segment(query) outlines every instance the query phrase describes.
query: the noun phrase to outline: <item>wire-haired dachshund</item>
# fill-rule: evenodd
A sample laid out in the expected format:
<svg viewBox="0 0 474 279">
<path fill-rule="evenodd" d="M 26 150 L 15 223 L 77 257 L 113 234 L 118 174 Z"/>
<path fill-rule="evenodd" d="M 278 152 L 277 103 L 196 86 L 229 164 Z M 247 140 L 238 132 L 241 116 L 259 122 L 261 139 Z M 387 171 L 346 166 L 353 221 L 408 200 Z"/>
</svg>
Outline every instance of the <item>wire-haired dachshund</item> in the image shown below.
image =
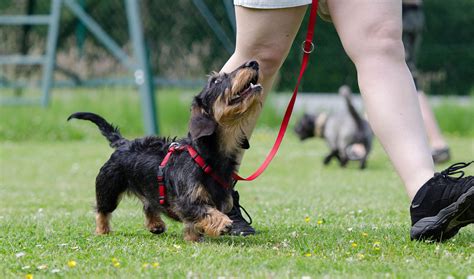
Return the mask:
<svg viewBox="0 0 474 279">
<path fill-rule="evenodd" d="M 189 241 L 200 241 L 203 235 L 216 236 L 228 233 L 232 227 L 232 222 L 225 213 L 231 210 L 233 203 L 231 193 L 234 172 L 237 165 L 236 158 L 241 149 L 249 149 L 249 144 L 242 127 L 248 119 L 254 118 L 262 108 L 262 86 L 258 84 L 259 72 L 259 64 L 255 61 L 249 61 L 230 73 L 212 73 L 203 89 L 193 100 L 187 138 L 174 139 L 151 136 L 132 140 L 125 139 L 118 130 L 101 117 L 93 113 L 79 112 L 72 114 L 68 119 L 76 118 L 90 121 L 96 124 L 101 132 L 115 150 L 108 161 L 103 165 L 96 179 L 96 234 L 106 234 L 110 232 L 110 223 L 111 214 L 118 206 L 121 196 L 125 193 L 132 193 L 141 200 L 146 218 L 146 226 L 150 232 L 157 234 L 164 233 L 166 226 L 160 215 L 164 214 L 184 223 L 184 238 Z"/>
</svg>

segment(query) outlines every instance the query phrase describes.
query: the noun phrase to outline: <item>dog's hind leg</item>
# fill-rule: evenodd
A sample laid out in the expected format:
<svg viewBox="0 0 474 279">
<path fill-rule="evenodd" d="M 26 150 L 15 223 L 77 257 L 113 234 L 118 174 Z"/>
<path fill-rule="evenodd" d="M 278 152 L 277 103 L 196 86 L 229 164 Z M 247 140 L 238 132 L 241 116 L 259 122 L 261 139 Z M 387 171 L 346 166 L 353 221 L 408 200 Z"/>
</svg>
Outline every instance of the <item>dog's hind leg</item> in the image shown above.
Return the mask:
<svg viewBox="0 0 474 279">
<path fill-rule="evenodd" d="M 160 215 L 160 212 L 153 207 L 153 206 L 145 204 L 143 208 L 145 214 L 146 220 L 146 226 L 150 232 L 156 234 L 160 234 L 166 231 L 166 225 L 162 219 Z"/>
<path fill-rule="evenodd" d="M 117 208 L 121 196 L 126 190 L 124 179 L 118 175 L 119 172 L 113 170 L 113 166 L 106 164 L 101 169 L 99 174 L 96 179 L 96 211 L 97 209 L 96 218 L 96 234 L 106 234 L 110 232 L 110 224 L 109 224 L 112 212 Z"/>
<path fill-rule="evenodd" d="M 347 157 L 348 156 L 342 155 L 344 156 L 338 156 L 338 157 L 340 164 L 341 167 L 346 167 L 349 160 Z"/>
<path fill-rule="evenodd" d="M 366 168 L 367 160 L 367 155 L 363 157 L 360 161 L 360 165 L 359 167 L 361 170 Z"/>
<path fill-rule="evenodd" d="M 334 156 L 335 157 L 339 160 L 338 150 L 337 152 L 337 150 L 332 150 L 325 158 L 323 162 L 325 164 L 323 165 L 328 165 Z"/>
</svg>

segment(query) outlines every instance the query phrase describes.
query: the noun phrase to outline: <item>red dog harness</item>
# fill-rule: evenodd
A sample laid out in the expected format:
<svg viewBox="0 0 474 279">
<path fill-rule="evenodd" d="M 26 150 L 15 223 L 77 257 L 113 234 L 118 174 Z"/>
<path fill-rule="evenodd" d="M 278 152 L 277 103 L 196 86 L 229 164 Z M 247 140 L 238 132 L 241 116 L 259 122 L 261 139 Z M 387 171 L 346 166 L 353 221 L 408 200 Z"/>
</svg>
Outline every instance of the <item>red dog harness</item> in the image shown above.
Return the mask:
<svg viewBox="0 0 474 279">
<path fill-rule="evenodd" d="M 164 169 L 173 153 L 179 151 L 187 150 L 191 157 L 202 170 L 208 175 L 209 175 L 218 183 L 225 189 L 230 189 L 231 187 L 228 183 L 213 171 L 213 170 L 198 153 L 192 146 L 188 145 L 181 145 L 176 142 L 172 142 L 169 147 L 168 152 L 159 166 L 157 178 L 158 182 L 159 202 L 161 205 L 165 205 L 165 198 L 166 190 L 164 180 Z"/>
</svg>

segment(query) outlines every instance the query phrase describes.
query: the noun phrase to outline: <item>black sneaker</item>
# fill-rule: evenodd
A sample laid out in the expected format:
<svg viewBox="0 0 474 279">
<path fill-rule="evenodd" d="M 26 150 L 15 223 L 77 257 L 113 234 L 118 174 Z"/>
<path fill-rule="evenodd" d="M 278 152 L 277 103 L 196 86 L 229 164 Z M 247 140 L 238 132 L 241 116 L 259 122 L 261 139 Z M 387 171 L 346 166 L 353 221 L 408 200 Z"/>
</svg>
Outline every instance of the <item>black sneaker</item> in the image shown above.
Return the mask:
<svg viewBox="0 0 474 279">
<path fill-rule="evenodd" d="M 432 156 L 434 163 L 439 164 L 446 162 L 450 160 L 450 151 L 449 147 L 443 147 L 445 148 L 436 149 L 432 150 Z"/>
<path fill-rule="evenodd" d="M 233 200 L 233 207 L 231 211 L 226 215 L 233 221 L 232 228 L 230 232 L 231 235 L 246 236 L 255 234 L 255 229 L 251 226 L 252 220 L 250 216 L 244 208 L 240 206 L 239 201 L 239 196 L 238 192 L 233 190 L 232 194 Z M 242 209 L 245 213 L 249 219 L 249 221 L 245 220 L 243 217 L 240 209 Z"/>
<path fill-rule="evenodd" d="M 410 210 L 412 222 L 412 226 L 410 234 L 412 240 L 421 240 L 444 241 L 456 235 L 459 229 L 469 224 L 474 223 L 474 176 L 463 177 L 465 173 L 460 170 L 474 162 L 474 161 L 467 163 L 460 163 L 454 164 L 440 173 L 436 173 L 433 178 L 426 182 L 420 189 L 413 200 Z M 449 177 L 458 173 L 459 177 Z"/>
</svg>

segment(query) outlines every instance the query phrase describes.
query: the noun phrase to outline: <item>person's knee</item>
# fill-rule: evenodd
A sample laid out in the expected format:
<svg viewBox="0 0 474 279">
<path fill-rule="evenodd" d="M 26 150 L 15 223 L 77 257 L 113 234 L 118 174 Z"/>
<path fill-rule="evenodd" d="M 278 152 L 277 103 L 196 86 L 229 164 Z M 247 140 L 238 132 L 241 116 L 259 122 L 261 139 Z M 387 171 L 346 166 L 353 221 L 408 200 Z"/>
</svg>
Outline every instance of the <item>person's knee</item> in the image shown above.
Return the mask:
<svg viewBox="0 0 474 279">
<path fill-rule="evenodd" d="M 252 59 L 256 59 L 260 65 L 260 69 L 262 76 L 267 77 L 271 77 L 275 75 L 279 70 L 283 62 L 287 55 L 289 50 L 284 48 L 272 45 L 274 46 L 260 47 L 255 47 L 251 48 L 251 52 L 247 55 L 243 55 Z"/>
<path fill-rule="evenodd" d="M 355 62 L 374 57 L 379 58 L 401 61 L 405 61 L 405 54 L 402 39 L 402 26 L 396 22 L 382 22 L 384 23 L 375 24 L 369 27 L 359 38 L 355 38 L 356 42 L 348 42 L 350 51 L 349 49 L 348 53 Z"/>
</svg>

